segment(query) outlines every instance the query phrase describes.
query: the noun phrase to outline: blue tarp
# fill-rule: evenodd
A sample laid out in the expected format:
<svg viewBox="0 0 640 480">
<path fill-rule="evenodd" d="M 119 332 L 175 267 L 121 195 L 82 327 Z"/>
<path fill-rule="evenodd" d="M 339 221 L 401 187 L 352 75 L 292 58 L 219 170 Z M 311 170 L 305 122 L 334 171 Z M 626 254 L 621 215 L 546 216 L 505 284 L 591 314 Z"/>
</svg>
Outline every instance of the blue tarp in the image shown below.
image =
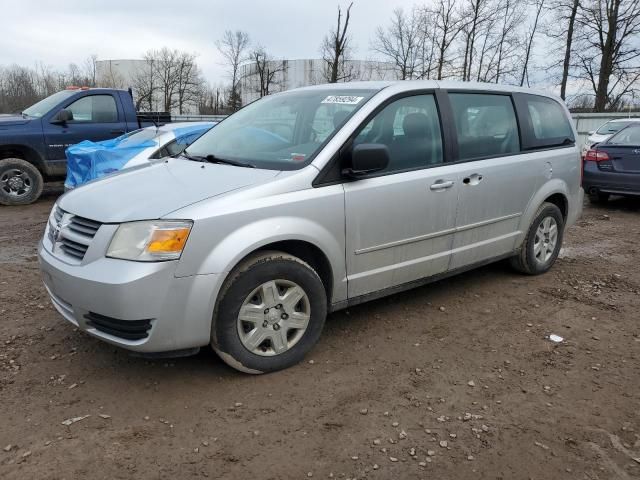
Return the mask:
<svg viewBox="0 0 640 480">
<path fill-rule="evenodd" d="M 87 182 L 117 171 L 123 168 L 125 164 L 148 147 L 159 147 L 157 139 L 146 139 L 136 143 L 130 139 L 131 134 L 126 134 L 114 139 L 96 142 L 88 141 L 83 141 L 66 149 L 67 165 L 67 175 L 64 187 L 74 188 Z M 205 131 L 212 126 L 200 124 L 173 129 L 176 140 L 180 144 L 188 145 Z"/>
<path fill-rule="evenodd" d="M 67 166 L 67 176 L 64 187 L 74 188 L 94 179 L 102 177 L 108 174 L 119 170 L 132 158 L 147 148 L 157 146 L 157 140 L 148 140 L 138 143 L 119 146 L 129 135 L 124 135 L 114 139 L 96 142 L 86 140 L 66 148 Z"/>
</svg>

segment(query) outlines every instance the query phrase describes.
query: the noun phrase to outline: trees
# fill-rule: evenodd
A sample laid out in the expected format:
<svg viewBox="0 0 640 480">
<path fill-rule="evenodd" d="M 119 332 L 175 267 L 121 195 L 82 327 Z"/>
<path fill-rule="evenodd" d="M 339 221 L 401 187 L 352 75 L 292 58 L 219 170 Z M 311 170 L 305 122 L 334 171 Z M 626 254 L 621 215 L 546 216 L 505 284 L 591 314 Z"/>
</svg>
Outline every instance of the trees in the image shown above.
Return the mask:
<svg viewBox="0 0 640 480">
<path fill-rule="evenodd" d="M 138 69 L 131 79 L 137 109 L 141 111 L 156 111 L 160 110 L 170 112 L 175 109 L 181 114 L 185 113 L 187 107 L 195 107 L 199 102 L 203 83 L 200 72 L 196 62 L 196 56 L 187 52 L 169 49 L 165 47 L 159 50 L 149 50 L 144 55 L 144 64 L 142 68 Z"/>
<path fill-rule="evenodd" d="M 391 23 L 387 28 L 377 27 L 371 48 L 393 64 L 398 72 L 398 78 L 402 80 L 418 77 L 424 39 L 421 30 L 421 19 L 419 13 L 414 9 L 410 14 L 406 14 L 402 8 L 396 8 L 393 12 Z"/>
<path fill-rule="evenodd" d="M 255 77 L 257 81 L 254 83 L 256 92 L 262 97 L 270 94 L 273 88 L 278 86 L 280 82 L 280 74 L 285 71 L 285 66 L 284 61 L 277 61 L 269 54 L 263 46 L 258 45 L 252 49 L 249 58 L 253 63 L 250 75 Z"/>
<path fill-rule="evenodd" d="M 535 10 L 534 15 L 534 19 L 532 23 L 529 27 L 529 31 L 526 36 L 524 44 L 525 46 L 524 62 L 520 78 L 520 86 L 524 85 L 526 79 L 528 85 L 529 84 L 528 75 L 528 69 L 531 57 L 532 48 L 536 34 L 538 31 L 538 27 L 545 0 L 534 0 L 534 6 Z"/>
<path fill-rule="evenodd" d="M 465 21 L 456 8 L 456 4 L 455 0 L 436 0 L 434 9 L 426 8 L 425 14 L 433 16 L 434 40 L 436 47 L 437 56 L 436 65 L 436 79 L 442 79 L 445 67 L 450 65 L 450 61 L 448 54 L 453 43 L 458 36 L 463 26 Z"/>
<path fill-rule="evenodd" d="M 587 78 L 594 95 L 594 111 L 599 112 L 619 108 L 624 97 L 638 91 L 640 78 L 640 43 L 637 39 L 640 35 L 640 3 L 636 0 L 584 0 L 577 12 L 576 25 L 579 30 L 579 39 L 580 47 L 577 52 L 578 64 L 578 71 Z"/>
<path fill-rule="evenodd" d="M 346 81 L 350 80 L 352 76 L 352 72 L 347 62 L 348 59 L 350 39 L 348 35 L 348 30 L 350 19 L 350 15 L 353 2 L 351 2 L 347 8 L 343 23 L 342 11 L 340 6 L 338 6 L 337 24 L 336 28 L 331 30 L 325 37 L 321 46 L 321 52 L 325 67 L 324 76 L 326 81 L 330 83 L 336 83 L 340 81 Z"/>
<path fill-rule="evenodd" d="M 246 54 L 250 44 L 250 39 L 248 33 L 238 30 L 234 31 L 226 30 L 222 38 L 216 42 L 216 46 L 223 57 L 226 64 L 231 83 L 228 94 L 227 105 L 234 111 L 240 109 L 242 102 L 240 88 L 240 78 L 239 71 L 241 63 L 246 60 Z"/>
<path fill-rule="evenodd" d="M 476 41 L 481 34 L 481 30 L 495 12 L 490 10 L 489 0 L 468 0 L 463 15 L 467 20 L 461 28 L 464 39 L 464 59 L 462 69 L 462 80 L 470 81 L 472 77 L 473 64 L 475 56 Z"/>
</svg>

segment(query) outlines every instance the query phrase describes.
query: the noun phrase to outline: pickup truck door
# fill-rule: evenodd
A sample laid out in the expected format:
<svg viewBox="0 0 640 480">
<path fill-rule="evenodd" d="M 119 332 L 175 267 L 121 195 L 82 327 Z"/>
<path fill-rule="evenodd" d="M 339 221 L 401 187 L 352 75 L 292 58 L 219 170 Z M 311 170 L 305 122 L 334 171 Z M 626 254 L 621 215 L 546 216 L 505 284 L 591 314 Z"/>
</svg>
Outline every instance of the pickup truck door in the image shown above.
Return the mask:
<svg viewBox="0 0 640 480">
<path fill-rule="evenodd" d="M 66 164 L 65 149 L 69 146 L 85 140 L 98 141 L 111 139 L 127 132 L 127 126 L 120 99 L 112 93 L 94 93 L 90 91 L 79 98 L 75 97 L 66 104 L 52 112 L 43 121 L 43 130 L 48 162 L 60 162 L 62 167 Z M 60 124 L 51 122 L 63 107 L 73 113 L 73 120 Z"/>
</svg>

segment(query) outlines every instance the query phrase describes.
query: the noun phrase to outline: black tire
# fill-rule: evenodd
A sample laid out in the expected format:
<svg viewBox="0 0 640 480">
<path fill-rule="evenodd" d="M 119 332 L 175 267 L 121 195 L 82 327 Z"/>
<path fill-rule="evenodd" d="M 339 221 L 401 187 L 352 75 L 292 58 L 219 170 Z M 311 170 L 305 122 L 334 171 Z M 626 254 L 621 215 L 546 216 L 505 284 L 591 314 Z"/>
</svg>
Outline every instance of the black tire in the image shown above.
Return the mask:
<svg viewBox="0 0 640 480">
<path fill-rule="evenodd" d="M 8 206 L 26 205 L 35 202 L 40 196 L 42 192 L 44 181 L 42 176 L 38 169 L 30 163 L 24 160 L 16 158 L 5 158 L 0 161 L 0 204 Z"/>
<path fill-rule="evenodd" d="M 600 192 L 589 193 L 589 199 L 591 203 L 595 204 L 599 204 L 606 203 L 609 199 L 611 194 Z"/>
<path fill-rule="evenodd" d="M 519 253 L 510 259 L 511 266 L 519 272 L 530 275 L 537 275 L 547 272 L 552 266 L 556 260 L 562 245 L 564 229 L 564 220 L 560 209 L 554 204 L 545 202 L 538 209 L 528 230 L 521 249 Z M 550 258 L 542 263 L 536 259 L 534 247 L 536 233 L 541 224 L 548 216 L 555 220 L 557 227 L 557 239 L 555 247 Z"/>
<path fill-rule="evenodd" d="M 225 363 L 241 372 L 257 374 L 275 371 L 287 368 L 300 362 L 319 340 L 327 314 L 327 295 L 323 284 L 318 274 L 306 263 L 298 258 L 282 252 L 272 251 L 263 251 L 251 256 L 241 263 L 229 276 L 221 290 L 214 314 L 211 337 L 211 345 Z M 293 282 L 305 292 L 309 301 L 310 315 L 308 326 L 297 342 L 287 350 L 282 353 L 271 356 L 262 356 L 252 352 L 242 343 L 238 329 L 238 316 L 243 303 L 252 292 L 266 282 L 280 280 Z"/>
</svg>

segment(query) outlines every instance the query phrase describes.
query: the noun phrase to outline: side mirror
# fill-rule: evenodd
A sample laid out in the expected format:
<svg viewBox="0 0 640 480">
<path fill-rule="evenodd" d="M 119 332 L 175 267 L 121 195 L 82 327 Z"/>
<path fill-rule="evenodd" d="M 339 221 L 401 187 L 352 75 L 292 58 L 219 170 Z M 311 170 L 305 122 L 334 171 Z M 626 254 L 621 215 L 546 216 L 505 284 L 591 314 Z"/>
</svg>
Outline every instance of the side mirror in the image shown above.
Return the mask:
<svg viewBox="0 0 640 480">
<path fill-rule="evenodd" d="M 51 121 L 51 123 L 58 124 L 64 124 L 68 122 L 73 120 L 73 113 L 69 110 L 65 109 L 61 109 L 57 114 Z"/>
<path fill-rule="evenodd" d="M 588 134 L 590 136 L 596 133 L 594 132 L 596 131 L 589 131 Z"/>
<path fill-rule="evenodd" d="M 388 165 L 390 161 L 390 153 L 388 147 L 383 144 L 375 144 L 361 144 L 357 145 L 352 149 L 351 156 L 351 168 L 344 169 L 343 173 L 347 175 L 355 178 L 379 171 L 384 170 Z"/>
</svg>

